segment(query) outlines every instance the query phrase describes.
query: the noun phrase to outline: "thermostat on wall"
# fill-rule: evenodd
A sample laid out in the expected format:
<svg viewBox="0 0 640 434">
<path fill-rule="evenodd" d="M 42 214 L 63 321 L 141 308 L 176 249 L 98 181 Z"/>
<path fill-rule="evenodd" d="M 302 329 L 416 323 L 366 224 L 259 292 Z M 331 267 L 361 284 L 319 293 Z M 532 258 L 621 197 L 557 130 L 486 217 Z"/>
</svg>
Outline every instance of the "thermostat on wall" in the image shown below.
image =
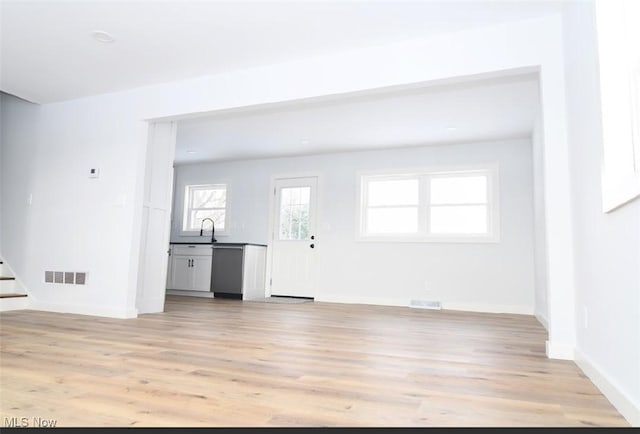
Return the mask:
<svg viewBox="0 0 640 434">
<path fill-rule="evenodd" d="M 89 171 L 89 178 L 98 178 L 99 176 L 99 169 L 97 168 L 91 168 Z"/>
</svg>

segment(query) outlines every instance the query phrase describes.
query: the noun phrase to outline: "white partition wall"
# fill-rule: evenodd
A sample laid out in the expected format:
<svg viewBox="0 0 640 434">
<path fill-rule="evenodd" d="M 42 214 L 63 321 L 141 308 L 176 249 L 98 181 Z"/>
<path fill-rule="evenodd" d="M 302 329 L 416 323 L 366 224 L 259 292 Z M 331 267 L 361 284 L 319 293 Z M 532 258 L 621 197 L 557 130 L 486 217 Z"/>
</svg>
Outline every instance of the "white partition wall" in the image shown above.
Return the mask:
<svg viewBox="0 0 640 434">
<path fill-rule="evenodd" d="M 149 138 L 146 159 L 143 207 L 139 270 L 136 303 L 137 313 L 146 313 L 163 312 L 166 288 L 167 260 L 170 232 L 173 171 L 173 158 L 175 150 L 176 134 L 176 122 L 157 122 L 149 125 Z"/>
</svg>

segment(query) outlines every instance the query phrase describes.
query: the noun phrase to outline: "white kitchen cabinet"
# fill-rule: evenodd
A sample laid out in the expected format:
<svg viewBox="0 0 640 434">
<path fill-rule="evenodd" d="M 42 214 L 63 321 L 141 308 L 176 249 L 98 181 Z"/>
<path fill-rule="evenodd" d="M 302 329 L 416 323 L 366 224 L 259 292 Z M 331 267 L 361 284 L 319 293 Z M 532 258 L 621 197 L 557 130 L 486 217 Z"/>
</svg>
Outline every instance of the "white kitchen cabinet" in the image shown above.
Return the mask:
<svg viewBox="0 0 640 434">
<path fill-rule="evenodd" d="M 212 254 L 211 245 L 172 245 L 171 248 L 169 279 L 167 289 L 173 290 L 196 291 L 208 292 L 211 291 L 211 280 Z"/>
<path fill-rule="evenodd" d="M 170 251 L 167 284 L 168 294 L 204 297 L 213 296 L 238 298 L 244 300 L 261 299 L 265 298 L 266 250 L 266 246 L 246 243 L 217 243 L 213 246 L 209 244 L 171 244 Z"/>
</svg>

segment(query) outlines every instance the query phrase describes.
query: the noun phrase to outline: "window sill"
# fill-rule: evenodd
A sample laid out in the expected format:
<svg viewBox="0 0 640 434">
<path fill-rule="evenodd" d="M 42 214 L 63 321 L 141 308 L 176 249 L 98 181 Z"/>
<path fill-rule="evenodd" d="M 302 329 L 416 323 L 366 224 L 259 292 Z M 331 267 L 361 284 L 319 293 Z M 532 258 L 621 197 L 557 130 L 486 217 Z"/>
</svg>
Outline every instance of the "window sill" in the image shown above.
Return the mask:
<svg viewBox="0 0 640 434">
<path fill-rule="evenodd" d="M 429 244 L 442 243 L 446 244 L 455 243 L 465 243 L 472 244 L 493 243 L 495 244 L 500 243 L 500 236 L 470 236 L 466 235 L 454 236 L 373 236 L 358 235 L 355 240 L 358 242 L 378 242 L 401 243 L 425 243 Z"/>
<path fill-rule="evenodd" d="M 211 233 L 204 232 L 202 236 L 200 236 L 200 232 L 199 230 L 197 231 L 179 231 L 179 236 L 184 237 L 211 237 Z M 230 232 L 220 232 L 216 231 L 215 235 L 216 239 L 218 237 L 225 237 L 230 236 Z"/>
</svg>

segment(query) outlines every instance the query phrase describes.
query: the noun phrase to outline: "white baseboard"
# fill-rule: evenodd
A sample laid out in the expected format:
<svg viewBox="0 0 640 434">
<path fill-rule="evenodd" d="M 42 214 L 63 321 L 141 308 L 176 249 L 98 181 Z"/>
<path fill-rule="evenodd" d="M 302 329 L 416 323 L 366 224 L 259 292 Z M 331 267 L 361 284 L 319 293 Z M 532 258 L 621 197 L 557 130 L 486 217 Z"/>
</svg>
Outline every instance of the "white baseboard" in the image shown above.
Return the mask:
<svg viewBox="0 0 640 434">
<path fill-rule="evenodd" d="M 409 301 L 402 299 L 379 298 L 371 297 L 364 297 L 323 295 L 321 296 L 315 296 L 313 301 L 322 302 L 353 304 L 380 305 L 383 306 L 396 306 L 409 307 Z"/>
<path fill-rule="evenodd" d="M 533 315 L 533 308 L 526 306 L 502 305 L 491 304 L 473 303 L 443 302 L 441 307 L 446 310 L 453 310 L 474 312 L 487 313 L 523 314 L 524 315 Z"/>
<path fill-rule="evenodd" d="M 99 306 L 93 305 L 61 303 L 54 303 L 32 300 L 30 304 L 30 309 L 44 311 L 62 313 L 68 313 L 95 316 L 126 319 L 131 318 L 136 318 L 138 313 L 136 309 L 124 309 L 120 308 Z"/>
<path fill-rule="evenodd" d="M 640 403 L 634 403 L 632 399 L 613 381 L 610 378 L 598 365 L 578 349 L 575 349 L 575 362 L 584 373 L 632 426 L 636 427 L 640 427 Z"/>
<path fill-rule="evenodd" d="M 160 313 L 164 313 L 165 299 L 165 294 L 161 293 L 161 297 L 145 298 L 136 300 L 137 315 L 145 314 Z"/>
<path fill-rule="evenodd" d="M 564 343 L 553 342 L 546 340 L 546 351 L 547 357 L 551 359 L 566 360 L 574 360 L 575 355 L 574 352 L 574 346 Z"/>
<path fill-rule="evenodd" d="M 518 314 L 533 315 L 533 308 L 521 306 L 486 304 L 463 303 L 449 302 L 442 302 L 442 309 L 485 313 L 497 313 Z M 410 300 L 400 299 L 364 297 L 344 296 L 327 296 L 323 295 L 314 297 L 314 301 L 351 304 L 360 304 L 410 307 Z"/>
<path fill-rule="evenodd" d="M 548 322 L 547 317 L 539 313 L 536 313 L 535 316 L 539 322 L 543 325 L 543 326 L 548 332 Z"/>
</svg>

